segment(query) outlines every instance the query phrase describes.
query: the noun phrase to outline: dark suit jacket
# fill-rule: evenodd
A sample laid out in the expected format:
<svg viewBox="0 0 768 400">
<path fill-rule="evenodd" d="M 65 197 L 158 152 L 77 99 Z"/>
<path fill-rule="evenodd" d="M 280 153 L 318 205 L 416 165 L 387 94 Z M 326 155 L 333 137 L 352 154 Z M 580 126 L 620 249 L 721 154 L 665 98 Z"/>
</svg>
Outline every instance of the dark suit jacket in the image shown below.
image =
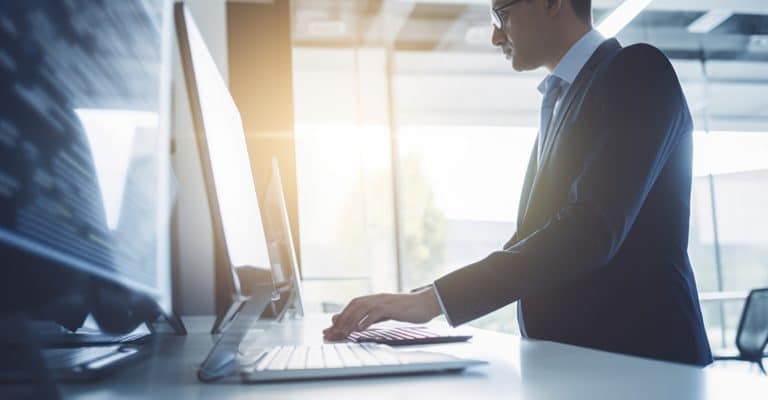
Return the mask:
<svg viewBox="0 0 768 400">
<path fill-rule="evenodd" d="M 441 278 L 434 282 L 450 320 L 458 326 L 520 299 L 527 335 L 532 337 L 634 355 L 699 365 L 711 363 L 711 354 L 701 316 L 696 285 L 687 252 L 689 226 L 692 149 L 692 119 L 673 67 L 661 51 L 644 43 L 622 48 L 615 39 L 606 40 L 586 63 L 568 91 L 550 125 L 541 161 L 532 152 L 520 202 L 517 231 L 501 250 Z"/>
</svg>

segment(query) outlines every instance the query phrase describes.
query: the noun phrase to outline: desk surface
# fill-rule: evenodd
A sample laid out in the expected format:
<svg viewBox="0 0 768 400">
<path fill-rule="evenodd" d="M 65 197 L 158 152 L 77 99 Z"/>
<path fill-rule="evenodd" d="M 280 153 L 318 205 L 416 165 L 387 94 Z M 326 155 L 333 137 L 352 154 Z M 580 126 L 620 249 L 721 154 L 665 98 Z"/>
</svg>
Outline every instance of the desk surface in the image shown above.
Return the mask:
<svg viewBox="0 0 768 400">
<path fill-rule="evenodd" d="M 190 331 L 187 337 L 166 337 L 154 342 L 158 349 L 151 358 L 136 364 L 103 381 L 92 384 L 63 385 L 60 389 L 66 398 L 83 399 L 132 398 L 195 399 L 361 399 L 425 398 L 584 399 L 768 399 L 768 378 L 725 371 L 699 368 L 620 355 L 549 342 L 522 339 L 518 336 L 473 329 L 474 338 L 468 343 L 411 347 L 438 351 L 489 361 L 488 365 L 469 369 L 459 374 L 446 374 L 243 385 L 230 383 L 200 384 L 196 379 L 196 369 L 212 345 L 213 339 L 207 332 L 213 320 L 207 317 L 184 318 Z M 258 327 L 266 331 L 253 331 L 252 340 L 269 345 L 275 344 L 322 343 L 321 330 L 329 321 L 329 316 L 313 315 L 302 320 L 286 321 L 281 324 L 264 323 Z"/>
</svg>

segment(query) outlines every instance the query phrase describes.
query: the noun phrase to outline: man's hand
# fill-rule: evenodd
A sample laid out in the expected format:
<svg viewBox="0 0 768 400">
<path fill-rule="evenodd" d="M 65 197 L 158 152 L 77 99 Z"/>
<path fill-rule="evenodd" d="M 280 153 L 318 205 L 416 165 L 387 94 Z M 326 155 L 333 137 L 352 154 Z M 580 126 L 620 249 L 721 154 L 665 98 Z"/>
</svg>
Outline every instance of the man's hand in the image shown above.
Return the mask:
<svg viewBox="0 0 768 400">
<path fill-rule="evenodd" d="M 374 323 L 391 319 L 415 323 L 425 323 L 442 313 L 433 287 L 430 287 L 416 293 L 400 294 L 377 294 L 353 299 L 340 314 L 332 316 L 332 326 L 322 331 L 326 340 L 344 340 L 351 332 L 364 330 Z"/>
</svg>

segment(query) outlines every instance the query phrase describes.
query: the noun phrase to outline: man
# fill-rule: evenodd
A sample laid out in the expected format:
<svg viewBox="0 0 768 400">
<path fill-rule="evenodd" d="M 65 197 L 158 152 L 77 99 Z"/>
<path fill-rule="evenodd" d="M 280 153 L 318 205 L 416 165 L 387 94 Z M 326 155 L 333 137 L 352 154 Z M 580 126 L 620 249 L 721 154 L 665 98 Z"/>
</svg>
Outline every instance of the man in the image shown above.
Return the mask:
<svg viewBox="0 0 768 400">
<path fill-rule="evenodd" d="M 694 277 L 687 254 L 692 150 L 692 120 L 675 73 L 667 58 L 657 49 L 643 43 L 624 48 L 614 39 L 604 40 L 591 26 L 591 0 L 497 0 L 492 1 L 493 44 L 501 48 L 516 70 L 529 70 L 544 66 L 550 73 L 538 88 L 543 94 L 540 131 L 529 162 L 519 208 L 517 231 L 501 250 L 438 279 L 430 286 L 412 294 L 380 294 L 353 299 L 324 332 L 327 339 L 341 339 L 354 330 L 363 330 L 375 322 L 390 319 L 421 323 L 443 314 L 452 326 L 462 324 L 516 301 L 521 331 L 524 336 L 646 357 L 698 365 L 711 363 L 711 355 L 701 316 Z"/>
</svg>

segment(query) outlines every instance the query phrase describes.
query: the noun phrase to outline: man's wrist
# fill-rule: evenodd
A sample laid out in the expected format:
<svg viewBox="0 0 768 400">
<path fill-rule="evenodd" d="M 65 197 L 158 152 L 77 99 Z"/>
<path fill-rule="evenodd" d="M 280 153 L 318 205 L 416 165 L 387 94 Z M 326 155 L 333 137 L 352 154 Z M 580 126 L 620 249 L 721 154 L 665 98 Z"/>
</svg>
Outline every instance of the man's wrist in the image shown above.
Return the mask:
<svg viewBox="0 0 768 400">
<path fill-rule="evenodd" d="M 430 319 L 434 318 L 443 314 L 434 286 L 430 285 L 417 293 L 422 299 L 422 304 L 424 304 L 429 315 Z"/>
</svg>

